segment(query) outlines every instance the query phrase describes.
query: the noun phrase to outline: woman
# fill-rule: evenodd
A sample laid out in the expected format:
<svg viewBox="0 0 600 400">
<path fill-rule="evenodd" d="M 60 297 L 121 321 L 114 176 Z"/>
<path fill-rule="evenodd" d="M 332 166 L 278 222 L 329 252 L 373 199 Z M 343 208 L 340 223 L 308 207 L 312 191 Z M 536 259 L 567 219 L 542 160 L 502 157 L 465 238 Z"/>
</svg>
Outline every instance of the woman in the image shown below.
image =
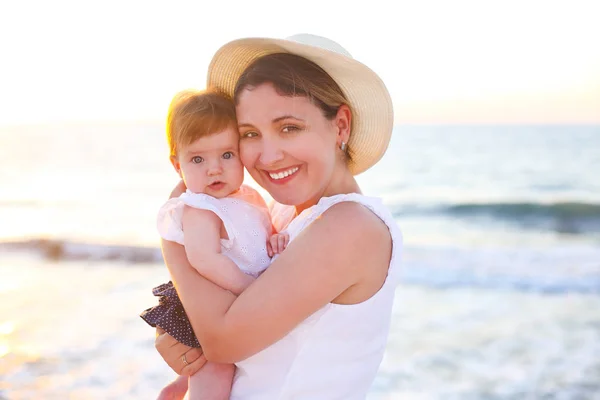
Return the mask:
<svg viewBox="0 0 600 400">
<path fill-rule="evenodd" d="M 201 277 L 189 264 L 181 245 L 163 240 L 164 258 L 204 353 L 177 343 L 165 333 L 157 337 L 156 347 L 175 372 L 192 375 L 206 361 L 237 364 L 231 399 L 364 399 L 375 376 L 385 350 L 400 259 L 401 235 L 391 215 L 378 199 L 363 196 L 354 176 L 372 166 L 383 156 L 391 135 L 393 116 L 390 97 L 384 85 L 375 73 L 355 60 L 339 45 L 327 39 L 310 35 L 301 35 L 285 40 L 261 39 L 242 39 L 226 44 L 214 56 L 209 69 L 208 85 L 219 88 L 235 100 L 240 134 L 240 155 L 242 162 L 256 182 L 268 191 L 276 202 L 292 207 L 292 222 L 279 220 L 290 236 L 290 243 L 265 272 L 238 297 Z"/>
</svg>

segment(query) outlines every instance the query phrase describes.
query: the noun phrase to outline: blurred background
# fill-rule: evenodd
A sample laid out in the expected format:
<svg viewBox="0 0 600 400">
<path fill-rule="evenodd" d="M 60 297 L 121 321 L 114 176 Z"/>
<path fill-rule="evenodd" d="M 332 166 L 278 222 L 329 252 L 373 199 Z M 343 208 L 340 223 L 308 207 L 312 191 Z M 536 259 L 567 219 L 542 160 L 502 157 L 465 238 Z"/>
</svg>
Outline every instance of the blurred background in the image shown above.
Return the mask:
<svg viewBox="0 0 600 400">
<path fill-rule="evenodd" d="M 178 90 L 204 87 L 207 67 L 213 53 L 230 39 L 252 36 L 283 37 L 307 31 L 334 39 L 380 75 L 391 91 L 396 113 L 394 137 L 382 162 L 357 178 L 366 194 L 384 197 L 404 232 L 404 281 L 398 288 L 392 330 L 385 359 L 369 399 L 600 399 L 600 46 L 599 1 L 585 1 L 364 1 L 240 2 L 76 1 L 0 2 L 0 382 L 0 399 L 151 399 L 174 376 L 153 350 L 153 332 L 137 315 L 155 301 L 149 289 L 169 278 L 159 255 L 155 215 L 178 178 L 169 163 L 164 127 L 167 105 Z"/>
</svg>

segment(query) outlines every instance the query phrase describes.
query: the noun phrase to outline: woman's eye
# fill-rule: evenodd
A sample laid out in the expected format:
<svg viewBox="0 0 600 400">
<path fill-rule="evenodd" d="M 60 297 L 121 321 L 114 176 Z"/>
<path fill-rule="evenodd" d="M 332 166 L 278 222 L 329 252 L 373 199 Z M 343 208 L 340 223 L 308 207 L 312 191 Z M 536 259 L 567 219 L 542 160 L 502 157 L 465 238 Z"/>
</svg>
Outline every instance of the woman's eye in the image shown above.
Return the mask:
<svg viewBox="0 0 600 400">
<path fill-rule="evenodd" d="M 292 125 L 287 125 L 282 128 L 282 132 L 287 133 L 289 133 L 294 132 L 299 130 L 300 129 L 296 126 Z"/>
<path fill-rule="evenodd" d="M 199 156 L 194 156 L 196 157 L 193 157 L 191 161 L 192 161 L 192 163 L 198 164 L 202 162 L 203 160 L 203 158 Z"/>
<path fill-rule="evenodd" d="M 233 157 L 233 153 L 228 151 L 229 152 L 226 152 L 221 156 L 225 159 L 231 159 Z"/>
<path fill-rule="evenodd" d="M 255 132 L 253 131 L 250 131 L 246 132 L 241 135 L 243 139 L 244 138 L 252 138 L 257 136 L 259 135 Z"/>
</svg>

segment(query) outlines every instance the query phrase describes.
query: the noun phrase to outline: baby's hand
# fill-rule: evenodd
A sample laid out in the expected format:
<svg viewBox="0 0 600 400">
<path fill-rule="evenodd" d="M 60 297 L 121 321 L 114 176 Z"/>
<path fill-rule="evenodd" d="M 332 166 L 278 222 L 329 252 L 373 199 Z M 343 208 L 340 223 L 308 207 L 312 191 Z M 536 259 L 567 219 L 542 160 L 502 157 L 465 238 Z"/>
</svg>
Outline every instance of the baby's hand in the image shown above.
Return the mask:
<svg viewBox="0 0 600 400">
<path fill-rule="evenodd" d="M 283 250 L 287 247 L 289 240 L 289 234 L 285 232 L 281 232 L 279 233 L 273 234 L 267 242 L 267 249 L 269 257 L 273 257 L 275 254 L 279 254 L 283 252 Z"/>
</svg>

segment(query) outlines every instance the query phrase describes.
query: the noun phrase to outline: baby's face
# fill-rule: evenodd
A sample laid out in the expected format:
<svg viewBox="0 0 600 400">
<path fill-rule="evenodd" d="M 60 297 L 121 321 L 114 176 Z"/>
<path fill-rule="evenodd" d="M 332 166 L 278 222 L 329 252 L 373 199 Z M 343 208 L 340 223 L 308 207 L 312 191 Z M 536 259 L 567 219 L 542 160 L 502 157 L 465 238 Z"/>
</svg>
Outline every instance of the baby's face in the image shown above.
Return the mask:
<svg viewBox="0 0 600 400">
<path fill-rule="evenodd" d="M 230 127 L 222 131 L 198 139 L 190 145 L 181 148 L 176 157 L 172 158 L 173 165 L 184 181 L 188 189 L 195 193 L 204 193 L 217 198 L 225 197 L 238 190 L 242 183 L 244 175 L 243 168 L 239 156 L 239 134 L 236 128 Z"/>
</svg>

